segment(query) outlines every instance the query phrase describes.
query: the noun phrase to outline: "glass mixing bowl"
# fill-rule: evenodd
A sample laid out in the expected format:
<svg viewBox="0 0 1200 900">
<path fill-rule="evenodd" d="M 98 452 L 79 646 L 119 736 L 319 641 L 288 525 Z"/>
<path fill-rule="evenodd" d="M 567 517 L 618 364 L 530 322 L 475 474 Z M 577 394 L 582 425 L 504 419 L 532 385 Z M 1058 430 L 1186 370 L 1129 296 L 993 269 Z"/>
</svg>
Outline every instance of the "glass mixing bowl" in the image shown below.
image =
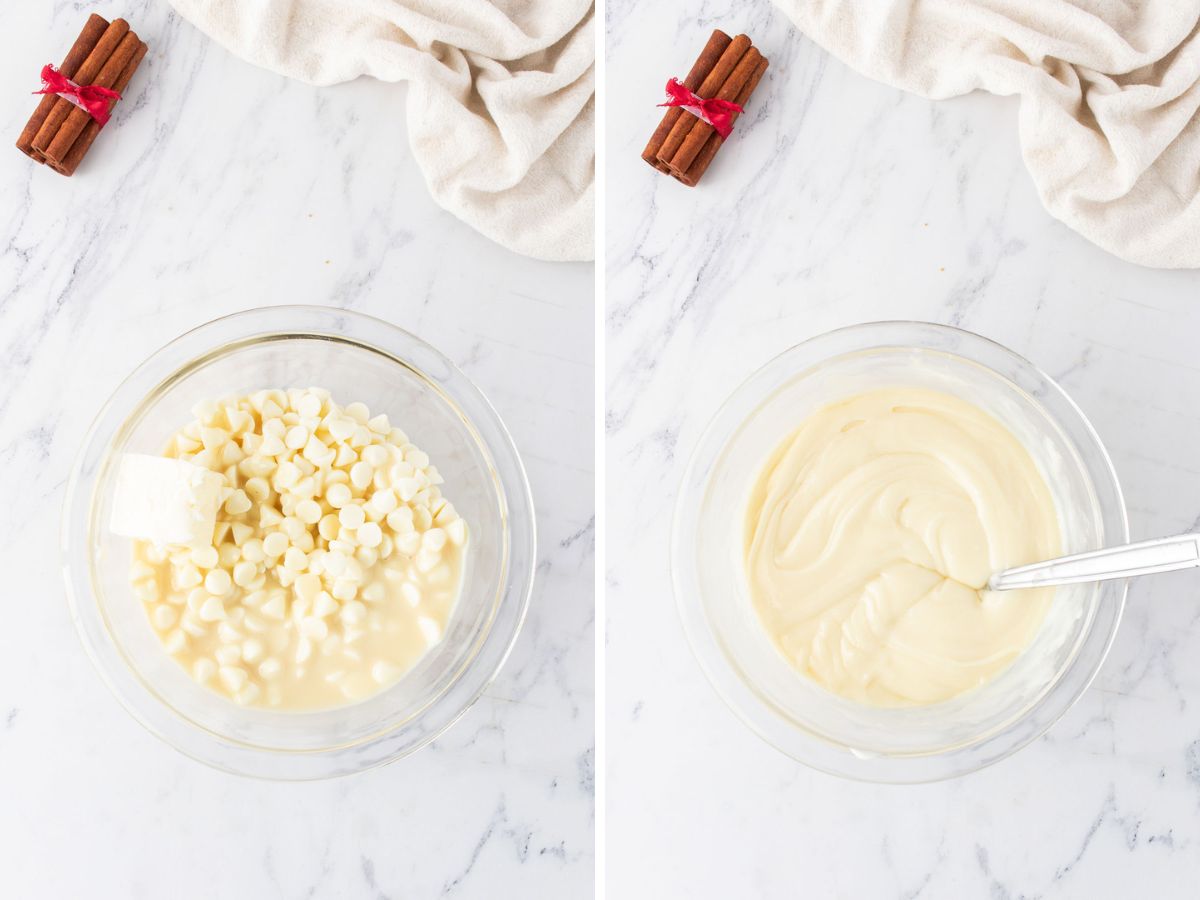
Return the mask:
<svg viewBox="0 0 1200 900">
<path fill-rule="evenodd" d="M 1065 555 L 1129 541 L 1126 513 L 1116 475 L 1104 447 L 1081 411 L 1047 375 L 1009 350 L 980 336 L 950 327 L 910 322 L 880 322 L 844 328 L 809 340 L 776 357 L 734 391 L 702 435 L 684 477 L 674 520 L 671 554 L 675 591 L 685 630 L 707 677 L 736 714 L 764 739 L 802 763 L 833 774 L 869 781 L 905 783 L 944 779 L 979 769 L 1008 755 L 1041 735 L 1075 702 L 1097 673 L 1114 639 L 1125 602 L 1124 580 L 1057 588 L 1050 614 L 1030 646 L 1011 666 L 982 687 L 937 705 L 898 709 L 873 708 L 838 697 L 796 671 L 775 648 L 752 607 L 742 572 L 741 532 L 748 489 L 770 452 L 816 409 L 852 394 L 885 386 L 916 386 L 953 393 L 989 412 L 1011 430 L 1030 452 L 1055 497 Z"/>
<path fill-rule="evenodd" d="M 526 477 L 513 442 L 486 398 L 449 360 L 413 335 L 379 320 L 332 308 L 289 306 L 252 310 L 213 321 L 178 338 L 153 355 L 123 383 L 101 411 L 86 439 L 68 488 L 63 527 L 64 569 L 73 618 L 89 655 L 122 704 L 149 730 L 189 756 L 228 771 L 265 778 L 295 780 L 329 777 L 360 771 L 403 757 L 433 739 L 465 712 L 494 679 L 513 645 L 528 608 L 535 561 L 534 511 Z M 130 542 L 108 531 L 117 462 L 123 452 L 159 454 L 171 434 L 190 420 L 190 408 L 197 402 L 261 388 L 326 387 L 341 404 L 359 401 L 403 427 L 430 456 L 445 479 L 444 491 L 471 528 L 462 587 L 443 638 L 396 685 L 353 705 L 318 711 L 290 712 L 242 707 L 197 684 L 164 650 L 129 586 Z"/>
</svg>

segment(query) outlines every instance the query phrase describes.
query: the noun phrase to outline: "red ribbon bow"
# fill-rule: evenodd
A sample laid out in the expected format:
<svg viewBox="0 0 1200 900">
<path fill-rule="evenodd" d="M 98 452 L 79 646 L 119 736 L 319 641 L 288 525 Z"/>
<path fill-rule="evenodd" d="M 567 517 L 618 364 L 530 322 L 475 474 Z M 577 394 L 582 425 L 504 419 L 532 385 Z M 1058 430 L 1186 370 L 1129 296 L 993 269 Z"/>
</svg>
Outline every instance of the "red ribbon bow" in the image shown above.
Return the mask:
<svg viewBox="0 0 1200 900">
<path fill-rule="evenodd" d="M 110 101 L 119 100 L 121 96 L 119 92 L 97 85 L 78 85 L 64 76 L 51 64 L 46 64 L 41 73 L 43 88 L 33 93 L 38 94 L 55 94 L 65 99 L 86 112 L 101 125 L 106 124 L 110 117 Z"/>
<path fill-rule="evenodd" d="M 669 107 L 681 107 L 713 127 L 724 140 L 732 132 L 732 117 L 734 113 L 739 113 L 744 111 L 742 106 L 731 101 L 714 98 L 703 99 L 699 97 L 676 79 L 672 77 L 667 84 L 666 89 L 668 100 L 658 106 Z"/>
</svg>

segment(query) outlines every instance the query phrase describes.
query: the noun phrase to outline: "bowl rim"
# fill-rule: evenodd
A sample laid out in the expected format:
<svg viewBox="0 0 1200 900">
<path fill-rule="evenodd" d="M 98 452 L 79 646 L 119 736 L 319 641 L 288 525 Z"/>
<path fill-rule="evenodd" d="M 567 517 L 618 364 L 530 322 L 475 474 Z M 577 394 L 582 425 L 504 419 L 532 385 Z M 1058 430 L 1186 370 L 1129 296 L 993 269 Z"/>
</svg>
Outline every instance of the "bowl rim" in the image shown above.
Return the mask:
<svg viewBox="0 0 1200 900">
<path fill-rule="evenodd" d="M 60 552 L 69 610 L 77 634 L 96 670 L 125 710 L 148 731 L 183 754 L 224 772 L 269 780 L 312 780 L 347 775 L 381 766 L 411 754 L 438 737 L 462 717 L 495 681 L 512 651 L 529 611 L 536 568 L 536 521 L 532 495 L 525 468 L 509 431 L 486 396 L 451 360 L 415 334 L 379 318 L 354 311 L 318 305 L 283 305 L 252 308 L 219 317 L 187 330 L 153 352 L 121 381 L 97 412 L 77 452 L 64 497 L 60 533 Z M 153 393 L 202 359 L 228 348 L 287 338 L 338 340 L 382 355 L 413 372 L 437 392 L 472 429 L 489 458 L 500 495 L 504 536 L 503 574 L 489 626 L 474 656 L 460 667 L 446 687 L 410 717 L 356 741 L 310 749 L 262 747 L 211 731 L 178 711 L 132 671 L 108 629 L 91 581 L 89 545 L 91 513 L 101 467 L 111 452 L 113 440 Z M 411 357 L 419 354 L 424 362 L 417 364 Z"/>
<path fill-rule="evenodd" d="M 713 466 L 744 419 L 726 423 L 738 401 L 775 371 L 803 357 L 791 370 L 796 377 L 825 362 L 852 354 L 891 348 L 923 350 L 945 353 L 986 368 L 1009 384 L 1013 383 L 991 364 L 965 352 L 935 344 L 936 336 L 966 343 L 1006 358 L 1045 383 L 1056 400 L 1078 419 L 1075 425 L 1090 442 L 1099 469 L 1116 499 L 1114 540 L 1129 541 L 1128 514 L 1118 477 L 1109 454 L 1089 419 L 1055 379 L 1021 355 L 990 338 L 955 326 L 915 320 L 881 320 L 844 326 L 812 336 L 776 354 L 745 377 L 724 399 L 702 430 L 689 457 L 673 510 L 670 543 L 671 580 L 677 609 L 691 651 L 713 690 L 744 725 L 780 752 L 813 769 L 846 779 L 874 783 L 925 783 L 966 775 L 1006 758 L 1040 737 L 1073 707 L 1098 674 L 1116 638 L 1127 597 L 1127 580 L 1107 582 L 1108 590 L 1115 593 L 1115 604 L 1103 595 L 1098 602 L 1110 606 L 1107 632 L 1090 646 L 1086 644 L 1096 631 L 1098 615 L 1092 617 L 1074 655 L 1056 681 L 1047 687 L 1023 714 L 996 734 L 986 734 L 976 741 L 927 754 L 888 755 L 861 753 L 785 723 L 762 697 L 741 679 L 710 626 L 694 575 L 695 541 L 698 513 Z M 1053 709 L 1029 726 L 1063 684 L 1069 688 L 1059 695 Z M 856 337 L 860 343 L 823 353 L 823 348 Z M 1061 416 L 1051 415 L 1051 420 L 1062 427 Z M 1086 672 L 1079 670 L 1087 650 Z M 770 392 L 757 392 L 759 400 Z"/>
</svg>

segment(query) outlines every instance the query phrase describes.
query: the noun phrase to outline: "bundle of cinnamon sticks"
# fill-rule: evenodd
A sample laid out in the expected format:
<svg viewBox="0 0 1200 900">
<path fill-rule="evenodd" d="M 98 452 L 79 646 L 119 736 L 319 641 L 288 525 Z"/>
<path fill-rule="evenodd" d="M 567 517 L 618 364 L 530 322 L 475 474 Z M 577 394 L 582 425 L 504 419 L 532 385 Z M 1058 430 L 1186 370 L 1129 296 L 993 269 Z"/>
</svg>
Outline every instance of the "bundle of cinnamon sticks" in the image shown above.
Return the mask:
<svg viewBox="0 0 1200 900">
<path fill-rule="evenodd" d="M 744 107 L 767 69 L 768 61 L 752 44 L 746 34 L 731 38 L 721 30 L 715 30 L 683 82 L 684 87 L 701 99 L 718 98 Z M 707 122 L 681 107 L 671 107 L 666 113 L 642 154 L 642 158 L 657 169 L 689 186 L 695 186 L 708 168 L 725 139 Z"/>
<path fill-rule="evenodd" d="M 119 18 L 111 22 L 93 13 L 59 68 L 59 73 L 77 86 L 94 85 L 119 93 L 125 90 L 147 51 L 147 47 L 130 28 L 129 23 Z M 102 125 L 92 114 L 62 96 L 45 94 L 17 140 L 17 148 L 33 159 L 68 177 L 73 174 L 100 132 Z M 117 100 L 108 101 L 110 110 Z"/>
</svg>

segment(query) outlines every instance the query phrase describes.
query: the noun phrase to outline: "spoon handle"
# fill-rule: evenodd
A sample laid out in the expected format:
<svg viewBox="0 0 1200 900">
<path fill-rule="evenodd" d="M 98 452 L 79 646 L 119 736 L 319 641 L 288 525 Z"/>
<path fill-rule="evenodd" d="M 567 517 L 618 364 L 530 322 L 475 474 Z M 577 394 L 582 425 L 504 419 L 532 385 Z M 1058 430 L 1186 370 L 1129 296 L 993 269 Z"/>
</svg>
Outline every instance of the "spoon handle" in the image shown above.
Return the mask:
<svg viewBox="0 0 1200 900">
<path fill-rule="evenodd" d="M 1200 566 L 1200 534 L 1188 534 L 1156 539 L 1073 555 L 1005 570 L 992 576 L 987 585 L 992 590 L 1008 590 L 1106 580 L 1177 570 Z"/>
</svg>

